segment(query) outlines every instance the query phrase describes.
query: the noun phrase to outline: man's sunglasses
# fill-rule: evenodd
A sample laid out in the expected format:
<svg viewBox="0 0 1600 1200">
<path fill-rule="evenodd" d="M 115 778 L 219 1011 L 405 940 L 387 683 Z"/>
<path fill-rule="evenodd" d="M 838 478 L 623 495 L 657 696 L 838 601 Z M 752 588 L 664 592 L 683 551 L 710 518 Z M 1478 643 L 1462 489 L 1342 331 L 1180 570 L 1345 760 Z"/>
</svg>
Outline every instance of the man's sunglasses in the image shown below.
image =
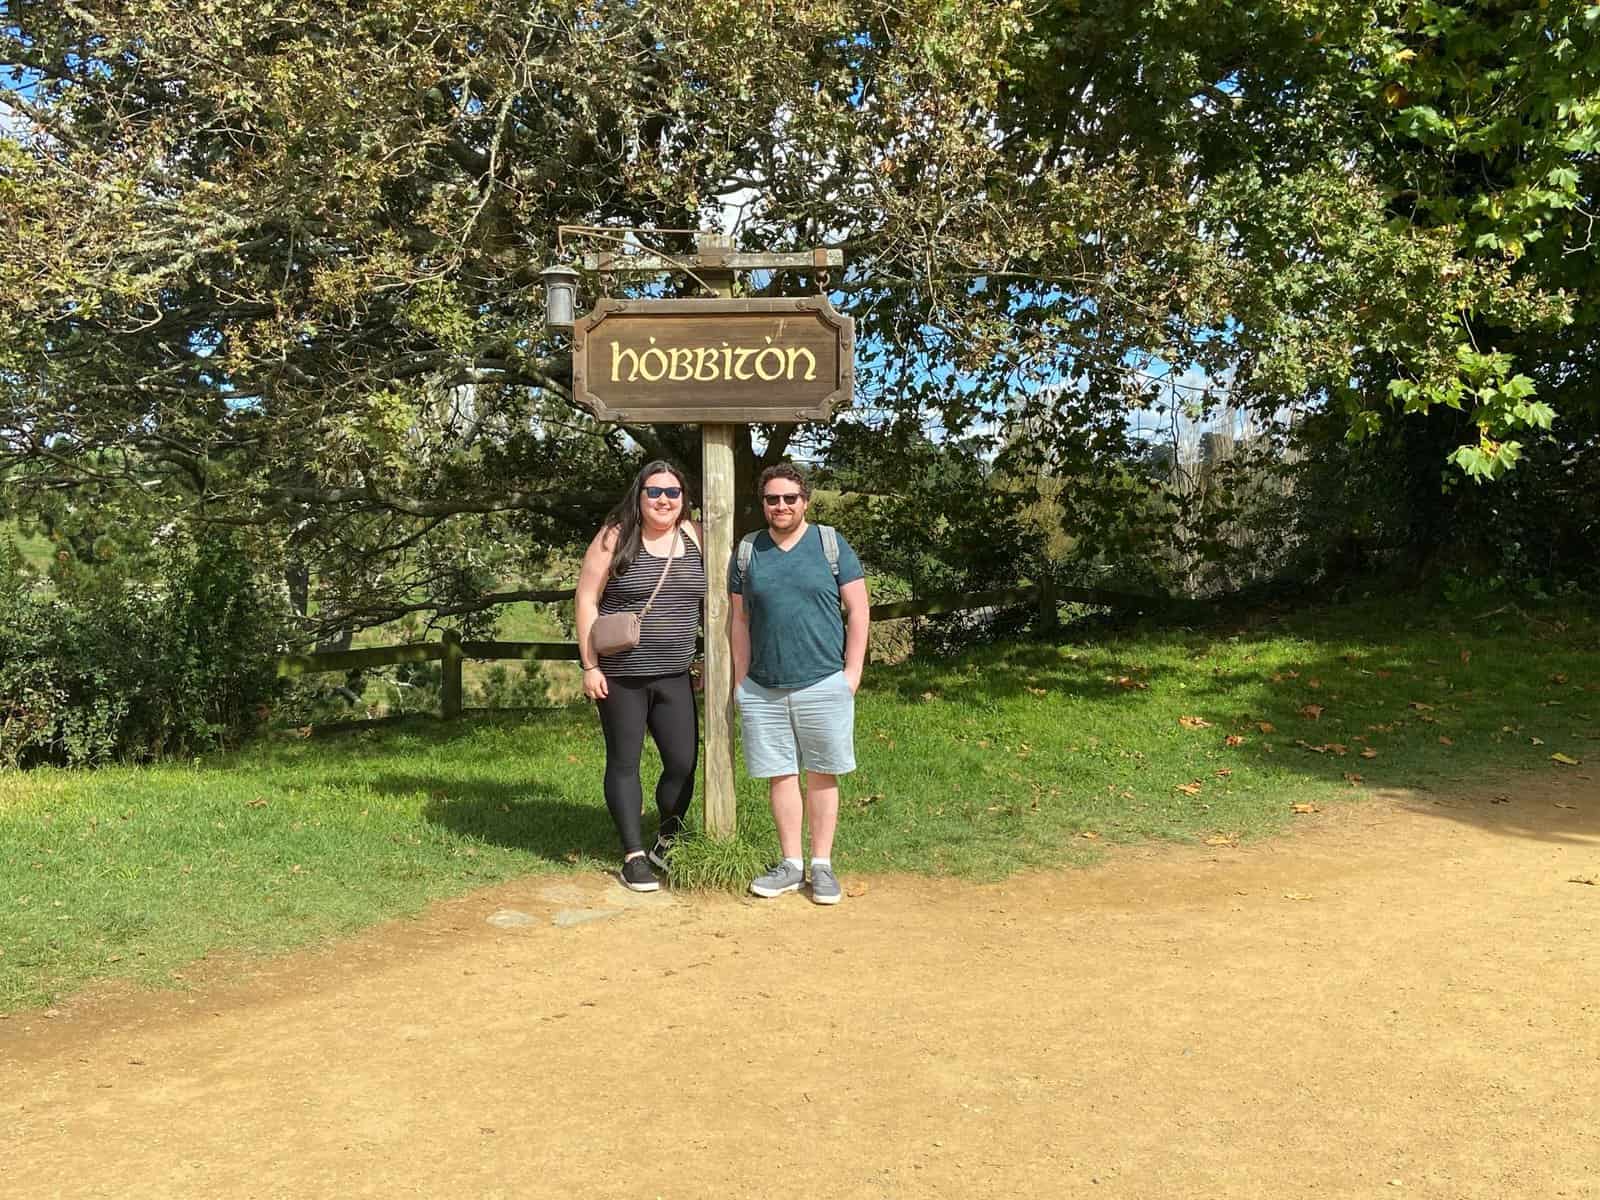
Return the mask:
<svg viewBox="0 0 1600 1200">
<path fill-rule="evenodd" d="M 768 506 L 773 506 L 781 503 L 791 506 L 795 505 L 801 498 L 801 493 L 797 492 L 775 493 L 764 494 L 762 498 L 764 503 Z"/>
<path fill-rule="evenodd" d="M 681 497 L 683 489 L 678 486 L 646 486 L 644 490 L 649 499 L 658 499 L 664 496 L 669 499 L 676 500 Z"/>
</svg>

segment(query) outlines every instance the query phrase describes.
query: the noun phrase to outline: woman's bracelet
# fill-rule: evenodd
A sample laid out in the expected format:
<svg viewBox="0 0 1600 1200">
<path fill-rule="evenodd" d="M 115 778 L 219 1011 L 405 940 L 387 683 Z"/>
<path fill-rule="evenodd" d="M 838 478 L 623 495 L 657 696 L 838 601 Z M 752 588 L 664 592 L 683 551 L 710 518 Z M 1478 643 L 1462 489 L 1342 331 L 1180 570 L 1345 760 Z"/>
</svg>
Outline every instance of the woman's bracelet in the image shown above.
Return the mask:
<svg viewBox="0 0 1600 1200">
<path fill-rule="evenodd" d="M 598 670 L 601 668 L 597 665 L 589 666 L 586 665 L 581 667 L 584 672 L 592 670 Z"/>
</svg>

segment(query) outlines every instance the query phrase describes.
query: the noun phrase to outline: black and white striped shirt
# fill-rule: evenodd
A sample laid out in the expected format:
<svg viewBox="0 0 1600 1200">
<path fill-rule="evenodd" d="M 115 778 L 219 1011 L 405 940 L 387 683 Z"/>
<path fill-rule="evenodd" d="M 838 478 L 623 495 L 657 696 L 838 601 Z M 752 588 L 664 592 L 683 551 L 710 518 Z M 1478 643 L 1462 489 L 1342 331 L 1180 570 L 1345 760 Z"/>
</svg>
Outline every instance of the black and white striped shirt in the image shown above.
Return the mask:
<svg viewBox="0 0 1600 1200">
<path fill-rule="evenodd" d="M 695 656 L 695 639 L 701 625 L 707 581 L 704 562 L 699 547 L 687 532 L 682 537 L 685 553 L 672 561 L 671 571 L 642 622 L 640 643 L 631 650 L 598 658 L 602 672 L 608 676 L 629 677 L 675 674 L 687 670 Z M 627 610 L 641 612 L 660 579 L 666 560 L 642 548 L 624 575 L 608 579 L 599 601 L 599 616 Z"/>
</svg>

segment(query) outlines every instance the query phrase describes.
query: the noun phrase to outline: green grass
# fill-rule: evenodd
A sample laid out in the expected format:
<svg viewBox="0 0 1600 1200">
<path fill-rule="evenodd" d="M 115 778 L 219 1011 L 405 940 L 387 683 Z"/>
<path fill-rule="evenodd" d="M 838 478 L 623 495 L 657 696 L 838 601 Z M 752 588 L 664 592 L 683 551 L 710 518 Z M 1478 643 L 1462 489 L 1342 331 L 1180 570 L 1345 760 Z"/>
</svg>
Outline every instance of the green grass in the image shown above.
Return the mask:
<svg viewBox="0 0 1600 1200">
<path fill-rule="evenodd" d="M 955 660 L 872 668 L 858 706 L 858 771 L 846 781 L 836 861 L 842 872 L 935 871 L 989 879 L 1021 868 L 1087 861 L 1102 844 L 1157 839 L 1249 839 L 1283 827 L 1293 802 L 1329 803 L 1379 787 L 1451 788 L 1554 772 L 1587 774 L 1600 765 L 1600 629 L 1591 610 L 1524 616 L 1389 600 L 1208 629 L 1148 629 L 982 649 Z M 542 712 L 473 717 L 449 727 L 426 718 L 337 736 L 268 739 L 242 752 L 181 765 L 0 775 L 0 1011 L 41 1004 L 103 976 L 168 983 L 187 961 L 218 952 L 272 953 L 418 910 L 430 900 L 528 873 L 610 869 L 617 848 L 598 788 L 604 753 L 591 708 L 582 704 Z M 733 883 L 776 847 L 761 783 L 739 780 L 739 846 L 686 842 L 673 866 L 681 882 L 709 887 Z M 1555 764 L 1558 752 L 1585 765 Z"/>
</svg>

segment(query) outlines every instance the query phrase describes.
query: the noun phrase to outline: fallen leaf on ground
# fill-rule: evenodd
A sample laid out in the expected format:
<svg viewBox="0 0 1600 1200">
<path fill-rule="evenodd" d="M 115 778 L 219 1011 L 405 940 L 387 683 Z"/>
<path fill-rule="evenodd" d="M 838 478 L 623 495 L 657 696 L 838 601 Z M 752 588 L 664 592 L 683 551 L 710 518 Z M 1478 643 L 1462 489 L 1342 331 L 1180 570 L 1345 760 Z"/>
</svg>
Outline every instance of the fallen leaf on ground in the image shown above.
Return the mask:
<svg viewBox="0 0 1600 1200">
<path fill-rule="evenodd" d="M 1299 711 L 1302 716 L 1311 720 L 1318 720 L 1325 710 L 1323 706 L 1312 704 L 1306 704 L 1301 707 Z"/>
<path fill-rule="evenodd" d="M 1360 756 L 1366 759 L 1372 759 L 1378 757 L 1378 751 L 1369 747 L 1364 749 L 1360 752 Z"/>
<path fill-rule="evenodd" d="M 1047 690 L 1043 688 L 1031 687 L 1027 687 L 1026 690 L 1031 694 L 1037 697 L 1043 697 L 1048 694 Z"/>
<path fill-rule="evenodd" d="M 1204 844 L 1210 846 L 1230 846 L 1234 845 L 1236 840 L 1234 835 L 1219 835 L 1206 838 Z"/>
<path fill-rule="evenodd" d="M 1194 780 L 1189 783 L 1180 785 L 1175 785 L 1175 790 L 1190 796 L 1200 795 L 1203 787 L 1201 780 Z"/>
<path fill-rule="evenodd" d="M 1530 736 L 1530 743 L 1534 745 L 1541 745 L 1545 744 L 1544 739 L 1534 736 Z"/>
<path fill-rule="evenodd" d="M 861 883 L 854 883 L 846 887 L 845 891 L 847 896 L 851 898 L 856 898 L 866 894 L 869 890 L 869 885 L 863 882 Z"/>
<path fill-rule="evenodd" d="M 1232 772 L 1232 768 L 1221 768 L 1214 773 L 1217 778 L 1221 779 L 1225 779 L 1231 776 Z"/>
<path fill-rule="evenodd" d="M 1091 831 L 1082 831 L 1077 836 L 1086 840 L 1097 840 L 1100 836 L 1097 832 Z"/>
<path fill-rule="evenodd" d="M 1462 649 L 1460 653 L 1460 660 L 1463 665 L 1469 664 L 1473 653 L 1468 649 Z"/>
<path fill-rule="evenodd" d="M 1225 747 L 1232 748 L 1242 745 L 1244 740 L 1242 736 L 1238 735 L 1228 735 L 1224 741 Z"/>
<path fill-rule="evenodd" d="M 1430 711 L 1434 707 L 1430 704 L 1416 701 L 1410 701 L 1409 706 L 1412 710 L 1423 711 Z"/>
<path fill-rule="evenodd" d="M 1283 894 L 1283 898 L 1295 901 L 1306 901 L 1313 898 L 1311 894 L 1299 892 L 1287 892 Z"/>
<path fill-rule="evenodd" d="M 1262 721 L 1257 723 L 1257 727 L 1262 734 L 1271 734 L 1276 732 L 1275 726 L 1271 722 Z"/>
<path fill-rule="evenodd" d="M 1320 689 L 1322 685 L 1320 679 L 1313 677 L 1307 681 L 1308 686 L 1313 689 Z"/>
<path fill-rule="evenodd" d="M 1345 772 L 1343 776 L 1345 780 L 1353 785 L 1361 783 L 1364 779 L 1359 773 Z"/>
<path fill-rule="evenodd" d="M 266 807 L 269 802 L 265 797 L 259 796 L 248 802 L 246 806 L 253 808 L 259 808 Z"/>
<path fill-rule="evenodd" d="M 1190 729 L 1199 729 L 1210 728 L 1212 723 L 1202 717 L 1196 716 L 1179 716 L 1178 722 L 1182 727 Z"/>
<path fill-rule="evenodd" d="M 1291 810 L 1293 813 L 1303 815 L 1316 813 L 1322 811 L 1316 804 L 1308 802 L 1298 802 L 1291 805 Z"/>
<path fill-rule="evenodd" d="M 1551 760 L 1559 764 L 1575 766 L 1580 764 L 1580 760 L 1571 757 L 1562 753 L 1555 753 L 1551 755 Z"/>
<path fill-rule="evenodd" d="M 1568 681 L 1568 676 L 1564 673 L 1555 673 L 1550 676 L 1550 682 L 1555 685 L 1565 685 Z"/>
<path fill-rule="evenodd" d="M 1452 739 L 1446 735 L 1439 735 L 1438 740 L 1439 744 L 1449 746 L 1454 744 Z"/>
</svg>

